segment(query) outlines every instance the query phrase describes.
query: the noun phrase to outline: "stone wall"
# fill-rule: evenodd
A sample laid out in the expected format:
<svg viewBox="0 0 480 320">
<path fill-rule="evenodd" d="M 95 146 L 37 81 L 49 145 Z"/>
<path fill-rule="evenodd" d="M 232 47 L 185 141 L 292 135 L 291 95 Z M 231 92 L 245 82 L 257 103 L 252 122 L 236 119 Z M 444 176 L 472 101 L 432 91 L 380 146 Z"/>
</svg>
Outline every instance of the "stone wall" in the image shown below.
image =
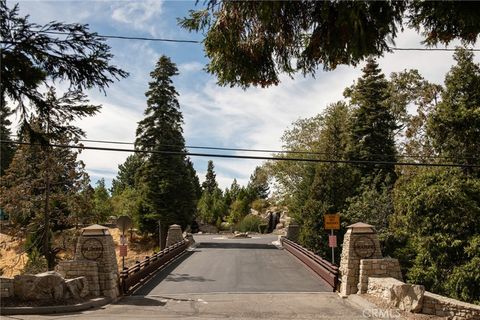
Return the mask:
<svg viewBox="0 0 480 320">
<path fill-rule="evenodd" d="M 403 282 L 399 261 L 396 259 L 386 258 L 384 259 L 364 259 L 360 260 L 360 266 L 358 288 L 358 293 L 366 293 L 368 285 L 368 277 L 390 277 L 398 280 Z"/>
<path fill-rule="evenodd" d="M 405 311 L 416 312 L 420 312 L 422 309 L 423 298 L 425 290 L 423 286 L 404 283 L 396 279 L 388 277 L 389 278 L 381 277 L 379 278 L 373 277 L 368 278 L 368 286 L 366 292 L 374 296 L 384 299 L 390 306 L 398 308 Z"/>
<path fill-rule="evenodd" d="M 355 294 L 358 290 L 358 286 L 360 269 L 360 260 L 365 259 L 380 259 L 382 256 L 378 236 L 374 230 L 373 226 L 362 223 L 357 223 L 347 227 L 348 229 L 344 237 L 339 272 L 340 270 L 341 282 L 340 293 L 343 295 Z"/>
<path fill-rule="evenodd" d="M 70 260 L 68 261 L 60 261 L 56 267 L 56 271 L 62 275 L 66 279 L 73 279 L 82 276 L 86 277 L 88 283 L 89 295 L 94 296 L 100 296 L 100 291 L 98 271 L 98 267 L 97 262 L 93 261 L 85 260 Z"/>
<path fill-rule="evenodd" d="M 6 298 L 10 297 L 14 295 L 14 283 L 13 278 L 0 277 L 0 298 Z"/>
<path fill-rule="evenodd" d="M 426 291 L 422 285 L 407 284 L 392 278 L 379 277 L 381 278 L 371 277 L 368 280 L 368 285 L 366 293 L 380 298 L 387 302 L 391 307 L 397 307 L 402 310 L 444 317 L 448 317 L 448 319 L 463 320 L 467 320 L 480 319 L 480 306 L 445 297 Z"/>
<path fill-rule="evenodd" d="M 456 317 L 453 319 L 460 320 L 467 320 L 480 319 L 480 306 L 478 305 L 471 304 L 445 297 L 435 294 L 426 291 L 424 295 L 423 306 L 421 312 L 425 314 L 435 315 L 445 317 Z"/>
</svg>

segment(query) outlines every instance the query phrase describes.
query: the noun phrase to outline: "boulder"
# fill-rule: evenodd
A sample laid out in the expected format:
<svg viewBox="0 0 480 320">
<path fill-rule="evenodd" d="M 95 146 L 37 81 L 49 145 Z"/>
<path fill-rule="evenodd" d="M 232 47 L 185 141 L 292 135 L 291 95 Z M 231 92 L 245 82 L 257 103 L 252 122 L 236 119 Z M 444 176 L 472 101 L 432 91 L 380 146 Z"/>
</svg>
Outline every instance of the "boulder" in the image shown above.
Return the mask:
<svg viewBox="0 0 480 320">
<path fill-rule="evenodd" d="M 65 282 L 67 289 L 67 293 L 66 298 L 70 298 L 77 299 L 83 298 L 87 296 L 89 292 L 88 283 L 88 281 L 86 277 L 76 277 L 78 278 L 68 279 Z"/>
<path fill-rule="evenodd" d="M 30 301 L 31 300 L 63 300 L 66 289 L 65 279 L 59 273 L 52 271 L 46 272 L 34 275 L 17 275 L 14 279 L 14 288 L 15 296 L 22 300 Z"/>
<path fill-rule="evenodd" d="M 422 306 L 425 290 L 424 286 L 420 285 L 407 284 L 393 278 L 382 278 L 368 277 L 368 286 L 367 293 L 374 295 L 383 299 L 391 306 L 396 307 L 404 311 L 419 312 L 422 310 Z"/>
</svg>

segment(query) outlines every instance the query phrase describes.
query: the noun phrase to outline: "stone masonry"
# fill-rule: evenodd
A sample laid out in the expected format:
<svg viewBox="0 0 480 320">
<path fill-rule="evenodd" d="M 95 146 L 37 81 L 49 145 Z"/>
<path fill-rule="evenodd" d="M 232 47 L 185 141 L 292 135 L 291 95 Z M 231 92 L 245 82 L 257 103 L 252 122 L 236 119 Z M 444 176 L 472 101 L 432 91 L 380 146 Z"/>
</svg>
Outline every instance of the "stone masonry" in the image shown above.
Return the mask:
<svg viewBox="0 0 480 320">
<path fill-rule="evenodd" d="M 396 259 L 386 258 L 384 259 L 364 259 L 360 260 L 360 266 L 358 288 L 358 293 L 367 293 L 368 281 L 368 277 L 390 277 L 398 280 L 403 282 L 399 261 Z"/>
<path fill-rule="evenodd" d="M 56 271 L 62 275 L 66 279 L 73 279 L 82 276 L 86 277 L 88 283 L 89 293 L 90 296 L 100 296 L 100 290 L 98 276 L 98 265 L 96 261 L 84 260 L 71 260 L 67 261 L 60 261 L 56 267 Z"/>
<path fill-rule="evenodd" d="M 462 320 L 467 320 L 480 319 L 480 306 L 463 302 L 453 299 L 442 296 L 426 291 L 424 295 L 423 300 L 422 313 L 427 314 L 434 315 L 442 317 L 448 317 L 449 319 Z"/>
<path fill-rule="evenodd" d="M 180 225 L 177 225 L 175 224 L 170 226 L 168 231 L 166 243 L 166 247 L 168 247 L 174 244 L 182 241 L 183 239 L 182 231 Z"/>
<path fill-rule="evenodd" d="M 339 271 L 340 271 L 341 281 L 340 293 L 343 295 L 355 294 L 358 290 L 358 286 L 360 270 L 360 261 L 363 259 L 381 259 L 382 257 L 379 240 L 373 226 L 363 223 L 357 223 L 347 227 L 347 231 L 344 238 Z"/>
<path fill-rule="evenodd" d="M 14 282 L 12 278 L 0 277 L 0 298 L 6 298 L 10 297 L 14 295 Z"/>
<path fill-rule="evenodd" d="M 84 260 L 95 261 L 98 266 L 98 282 L 101 295 L 110 298 L 116 298 L 119 294 L 119 280 L 118 267 L 116 258 L 115 245 L 112 236 L 108 233 L 108 228 L 98 225 L 94 225 L 83 229 L 82 234 L 78 240 L 74 260 Z"/>
</svg>

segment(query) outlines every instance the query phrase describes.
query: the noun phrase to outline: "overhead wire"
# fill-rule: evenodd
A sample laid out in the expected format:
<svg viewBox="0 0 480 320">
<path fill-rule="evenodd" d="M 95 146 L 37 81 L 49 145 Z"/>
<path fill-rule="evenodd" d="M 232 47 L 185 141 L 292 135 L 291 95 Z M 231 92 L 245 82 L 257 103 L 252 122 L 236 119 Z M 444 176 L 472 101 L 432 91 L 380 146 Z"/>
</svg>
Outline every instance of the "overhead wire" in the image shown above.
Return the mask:
<svg viewBox="0 0 480 320">
<path fill-rule="evenodd" d="M 263 156 L 236 155 L 226 154 L 202 153 L 197 153 L 185 151 L 150 150 L 134 149 L 111 148 L 76 145 L 54 144 L 49 144 L 46 146 L 62 148 L 69 148 L 83 150 L 111 151 L 120 152 L 172 155 L 192 156 L 216 158 L 227 158 L 240 159 L 263 160 L 286 161 L 308 162 L 325 163 L 353 164 L 358 165 L 387 165 L 410 166 L 435 167 L 450 167 L 473 168 L 480 168 L 480 165 L 465 164 L 445 163 L 406 162 L 388 161 L 355 160 L 329 159 L 295 158 L 290 158 L 274 156 L 267 157 Z M 21 145 L 43 146 L 40 144 L 7 140 L 0 140 L 0 143 L 7 143 Z"/>
<path fill-rule="evenodd" d="M 201 44 L 203 42 L 201 40 L 179 39 L 159 38 L 151 37 L 126 36 L 120 35 L 112 35 L 96 34 L 94 35 L 100 38 L 110 39 L 131 40 L 147 41 L 160 42 L 183 43 Z M 453 52 L 457 49 L 453 48 L 417 48 L 411 47 L 407 48 L 397 47 L 388 47 L 388 49 L 395 51 L 436 51 Z M 33 32 L 40 33 L 59 35 L 73 35 L 69 32 L 51 31 L 47 31 L 37 30 Z M 468 50 L 476 52 L 480 52 L 480 48 L 466 48 Z M 13 43 L 11 42 L 2 40 L 1 43 Z"/>
</svg>

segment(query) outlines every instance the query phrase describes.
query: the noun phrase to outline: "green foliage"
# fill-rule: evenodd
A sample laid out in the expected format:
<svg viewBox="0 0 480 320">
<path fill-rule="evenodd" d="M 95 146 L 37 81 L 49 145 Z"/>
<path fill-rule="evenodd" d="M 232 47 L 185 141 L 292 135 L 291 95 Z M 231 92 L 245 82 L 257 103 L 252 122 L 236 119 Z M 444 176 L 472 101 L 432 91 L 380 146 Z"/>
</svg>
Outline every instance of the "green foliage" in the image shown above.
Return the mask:
<svg viewBox="0 0 480 320">
<path fill-rule="evenodd" d="M 44 256 L 40 253 L 38 249 L 34 248 L 33 248 L 28 255 L 28 260 L 24 267 L 22 271 L 23 274 L 36 274 L 44 272 L 48 270 L 47 266 L 47 262 Z"/>
<path fill-rule="evenodd" d="M 143 165 L 140 169 L 139 183 L 144 185 L 145 198 L 146 202 L 141 205 L 138 212 L 139 218 L 139 227 L 141 231 L 154 233 L 158 234 L 158 221 L 160 221 L 163 229 L 162 233 L 165 239 L 168 226 L 175 223 L 180 225 L 184 228 L 191 222 L 196 210 L 196 193 L 191 164 L 183 154 L 169 155 L 155 153 L 144 155 Z M 147 99 L 147 107 L 145 111 L 145 118 L 138 123 L 136 135 L 136 148 L 143 151 L 164 151 L 167 145 L 169 151 L 185 153 L 185 144 L 182 127 L 183 119 L 177 98 L 178 94 L 175 89 L 171 78 L 179 73 L 175 64 L 167 56 L 161 56 L 151 74 L 152 80 L 149 84 L 149 89 L 146 93 Z"/>
<path fill-rule="evenodd" d="M 206 223 L 214 224 L 218 224 L 218 221 L 222 222 L 223 217 L 227 214 L 227 208 L 222 192 L 219 188 L 216 188 L 212 195 L 207 190 L 209 189 L 205 189 L 198 203 L 197 209 L 199 217 Z"/>
<path fill-rule="evenodd" d="M 402 235 L 407 235 L 415 253 L 413 264 L 407 274 L 409 281 L 424 284 L 428 290 L 455 297 L 472 302 L 478 300 L 478 296 L 473 295 L 476 291 L 469 286 L 461 286 L 469 279 L 475 278 L 469 271 L 476 264 L 479 257 L 478 243 L 480 211 L 480 180 L 471 178 L 462 174 L 459 170 L 449 169 L 424 169 L 409 177 L 402 177 L 395 192 L 395 212 L 393 230 Z M 462 270 L 466 271 L 461 277 Z"/>
<path fill-rule="evenodd" d="M 255 199 L 251 204 L 252 209 L 256 210 L 256 211 L 261 213 L 265 212 L 266 208 L 269 206 L 269 202 L 267 200 L 263 199 Z"/>
<path fill-rule="evenodd" d="M 114 80 L 126 77 L 128 73 L 108 63 L 112 57 L 109 46 L 105 44 L 105 39 L 98 37 L 96 33 L 89 31 L 88 25 L 76 24 L 67 24 L 54 21 L 41 25 L 28 22 L 28 16 L 20 17 L 18 4 L 9 9 L 3 0 L 0 3 L 0 36 L 2 40 L 1 49 L 1 70 L 2 80 L 0 86 L 0 96 L 11 99 L 17 107 L 22 124 L 28 129 L 31 116 L 40 113 L 47 103 L 44 93 L 44 85 L 57 81 L 64 81 L 70 89 L 63 98 L 67 99 L 73 93 L 78 93 L 85 89 L 96 88 L 103 90 L 111 84 Z M 54 33 L 66 33 L 66 36 L 59 36 Z M 30 112 L 33 108 L 36 112 Z"/>
<path fill-rule="evenodd" d="M 105 181 L 103 178 L 97 181 L 96 186 L 94 190 L 93 203 L 94 204 L 93 209 L 94 218 L 96 221 L 96 223 L 102 223 L 106 222 L 109 217 L 113 215 L 113 207 L 111 202 L 111 198 L 105 185 Z"/>
<path fill-rule="evenodd" d="M 480 165 L 480 142 L 480 103 L 480 65 L 473 62 L 473 53 L 465 49 L 457 49 L 454 55 L 456 63 L 447 74 L 445 81 L 445 89 L 442 94 L 442 100 L 432 113 L 428 125 L 429 133 L 432 137 L 435 149 L 445 156 L 454 158 L 457 162 L 464 163 L 468 165 Z M 475 173 L 480 178 L 480 169 L 466 168 L 465 171 L 469 173 Z"/>
<path fill-rule="evenodd" d="M 242 220 L 242 218 L 248 214 L 250 208 L 248 199 L 244 197 L 238 197 L 232 204 L 230 208 L 230 212 L 228 217 L 227 219 L 229 223 L 234 224 Z"/>
<path fill-rule="evenodd" d="M 139 169 L 143 164 L 143 160 L 140 155 L 135 153 L 136 154 L 129 155 L 123 164 L 118 165 L 118 170 L 117 177 L 112 180 L 112 195 L 121 194 L 126 188 L 133 188 L 137 185 L 138 181 L 138 176 Z"/>
<path fill-rule="evenodd" d="M 267 171 L 261 167 L 256 167 L 253 174 L 250 177 L 249 183 L 247 187 L 249 194 L 252 199 L 267 199 L 269 192 L 269 185 L 268 181 L 269 177 Z"/>
<path fill-rule="evenodd" d="M 235 230 L 237 231 L 244 232 L 258 232 L 259 228 L 260 225 L 265 223 L 264 222 L 260 217 L 252 215 L 247 215 L 235 226 Z"/>
<path fill-rule="evenodd" d="M 205 180 L 202 184 L 202 189 L 208 193 L 213 194 L 218 187 L 218 183 L 216 181 L 216 175 L 214 171 L 214 165 L 212 160 L 209 160 L 208 163 L 207 171 Z"/>
<path fill-rule="evenodd" d="M 351 131 L 351 140 L 349 156 L 350 160 L 375 161 L 381 161 L 394 162 L 396 153 L 394 134 L 396 127 L 395 119 L 388 103 L 390 98 L 388 87 L 388 83 L 378 66 L 377 62 L 373 59 L 369 58 L 366 65 L 362 70 L 363 74 L 356 84 L 345 90 L 345 96 L 351 99 L 351 104 L 355 107 L 353 115 Z M 363 178 L 373 178 L 379 175 L 384 177 L 377 180 L 381 181 L 389 177 L 393 184 L 395 177 L 394 165 L 375 165 L 369 164 L 358 166 Z"/>
<path fill-rule="evenodd" d="M 11 139 L 11 129 L 10 131 L 11 122 L 8 118 L 12 113 L 5 100 L 2 95 L 0 98 L 0 140 L 5 140 L 7 141 Z M 0 143 L 0 176 L 3 175 L 10 164 L 15 150 L 12 144 L 4 143 Z"/>
<path fill-rule="evenodd" d="M 208 71 L 217 76 L 219 85 L 241 86 L 245 88 L 251 85 L 264 87 L 279 84 L 281 72 L 291 76 L 298 72 L 305 74 L 315 74 L 320 65 L 327 70 L 335 69 L 340 64 L 355 65 L 370 56 L 381 56 L 388 51 L 397 35 L 397 28 L 411 27 L 422 31 L 427 45 L 447 44 L 454 39 L 459 39 L 466 43 L 475 43 L 480 32 L 479 21 L 480 4 L 476 2 L 390 1 L 231 1 L 209 0 L 204 3 L 204 8 L 195 11 L 191 10 L 189 16 L 178 20 L 181 26 L 190 31 L 202 32 L 205 36 L 203 42 L 206 55 L 210 60 L 207 66 Z"/>
</svg>

